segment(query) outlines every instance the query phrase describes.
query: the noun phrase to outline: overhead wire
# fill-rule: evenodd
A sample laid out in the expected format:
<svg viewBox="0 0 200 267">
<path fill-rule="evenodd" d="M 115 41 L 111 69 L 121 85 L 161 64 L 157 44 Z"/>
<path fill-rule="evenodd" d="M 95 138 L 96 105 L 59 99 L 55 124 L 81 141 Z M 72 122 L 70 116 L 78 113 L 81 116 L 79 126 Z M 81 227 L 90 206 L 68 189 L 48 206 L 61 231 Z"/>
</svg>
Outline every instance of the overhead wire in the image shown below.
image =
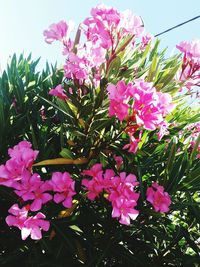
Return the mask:
<svg viewBox="0 0 200 267">
<path fill-rule="evenodd" d="M 200 15 L 197 16 L 192 18 L 179 24 L 168 29 L 155 35 L 154 37 L 157 37 L 166 33 L 173 30 L 173 29 L 183 26 L 183 25 L 191 22 L 195 20 L 200 18 Z"/>
</svg>

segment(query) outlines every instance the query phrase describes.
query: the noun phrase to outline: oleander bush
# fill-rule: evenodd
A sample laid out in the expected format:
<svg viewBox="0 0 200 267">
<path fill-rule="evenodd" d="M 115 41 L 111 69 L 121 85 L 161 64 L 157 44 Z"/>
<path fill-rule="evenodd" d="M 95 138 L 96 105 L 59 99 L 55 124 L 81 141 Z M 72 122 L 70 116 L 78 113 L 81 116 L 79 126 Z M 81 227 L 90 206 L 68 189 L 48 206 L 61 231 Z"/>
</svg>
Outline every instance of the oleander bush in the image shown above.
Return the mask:
<svg viewBox="0 0 200 267">
<path fill-rule="evenodd" d="M 200 77 L 200 40 L 180 42 L 177 46 L 177 54 L 168 58 L 165 50 L 160 50 L 159 41 L 145 32 L 142 19 L 128 11 L 120 12 L 115 9 L 101 5 L 91 9 L 91 16 L 85 19 L 74 32 L 74 24 L 61 21 L 44 31 L 45 41 L 50 44 L 58 40 L 63 46 L 63 55 L 65 62 L 63 67 L 51 66 L 47 63 L 43 71 L 36 70 L 39 60 L 33 61 L 30 54 L 26 59 L 22 54 L 18 59 L 15 54 L 0 78 L 0 205 L 1 209 L 0 222 L 1 229 L 0 242 L 0 265 L 9 267 L 22 266 L 71 266 L 142 266 L 200 266 L 200 135 L 199 95 Z"/>
</svg>

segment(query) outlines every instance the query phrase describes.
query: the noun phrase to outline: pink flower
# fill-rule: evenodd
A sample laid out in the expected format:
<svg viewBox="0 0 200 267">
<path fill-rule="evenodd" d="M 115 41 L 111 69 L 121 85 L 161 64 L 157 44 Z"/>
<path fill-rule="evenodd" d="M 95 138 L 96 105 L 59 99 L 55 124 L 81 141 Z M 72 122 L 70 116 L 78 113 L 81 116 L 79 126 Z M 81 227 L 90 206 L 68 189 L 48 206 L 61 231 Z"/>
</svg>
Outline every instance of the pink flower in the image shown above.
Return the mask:
<svg viewBox="0 0 200 267">
<path fill-rule="evenodd" d="M 22 240 L 25 240 L 30 234 L 32 239 L 37 240 L 42 238 L 41 231 L 41 229 L 45 231 L 48 231 L 50 225 L 49 222 L 44 220 L 47 217 L 42 213 L 38 213 L 34 216 L 28 217 L 28 214 L 29 206 L 23 207 L 21 210 L 18 205 L 19 204 L 14 204 L 9 210 L 9 211 L 12 215 L 7 216 L 6 219 L 6 223 L 10 226 L 14 226 L 20 229 L 21 231 Z"/>
<path fill-rule="evenodd" d="M 180 51 L 184 53 L 182 65 L 182 71 L 181 69 L 179 80 L 181 81 L 185 81 L 185 86 L 190 90 L 193 86 L 198 85 L 200 85 L 200 40 L 194 40 L 191 42 L 183 41 L 178 45 L 176 46 Z"/>
<path fill-rule="evenodd" d="M 74 27 L 74 24 L 71 22 L 70 21 L 68 25 L 65 21 L 61 21 L 56 24 L 54 24 L 50 25 L 49 29 L 44 31 L 45 41 L 50 44 L 54 41 L 57 40 L 62 42 L 66 45 L 68 46 L 72 46 L 72 44 L 69 38 L 69 36 Z"/>
<path fill-rule="evenodd" d="M 152 83 L 145 82 L 142 80 L 137 80 L 134 85 L 130 88 L 130 93 L 134 99 L 133 109 L 134 109 L 136 119 L 136 123 L 139 125 L 143 125 L 144 128 L 148 130 L 155 130 L 159 125 L 163 123 L 164 119 L 164 115 L 165 116 L 173 109 L 175 105 L 171 104 L 172 99 L 170 95 L 168 94 L 163 93 L 159 92 L 156 92 L 156 90 L 152 85 Z"/>
<path fill-rule="evenodd" d="M 128 111 L 129 107 L 127 104 L 118 102 L 119 101 L 111 100 L 110 101 L 109 112 L 109 116 L 113 116 L 116 115 L 120 121 L 124 120 L 128 115 Z"/>
<path fill-rule="evenodd" d="M 153 37 L 154 36 L 148 33 L 142 36 L 142 44 L 141 49 L 143 49 L 152 41 Z"/>
<path fill-rule="evenodd" d="M 37 211 L 41 209 L 42 205 L 48 202 L 52 199 L 52 196 L 48 193 L 46 192 L 52 189 L 48 181 L 41 181 L 41 180 L 40 176 L 36 173 L 35 172 L 32 176 L 30 172 L 25 172 L 22 177 L 22 179 L 20 183 L 16 187 L 15 193 L 19 196 L 25 201 L 29 200 L 33 200 L 33 201 L 30 206 L 30 210 L 33 211 Z"/>
<path fill-rule="evenodd" d="M 131 174 L 130 173 L 127 177 L 125 172 L 123 172 L 118 176 L 111 178 L 110 188 L 107 188 L 108 196 L 108 200 L 111 201 L 113 207 L 112 216 L 113 217 L 121 218 L 120 219 L 120 223 L 128 225 L 130 224 L 130 219 L 135 220 L 139 213 L 138 211 L 133 208 L 137 205 L 137 201 L 139 197 L 139 194 L 134 191 L 134 187 L 139 184 L 138 183 L 135 175 Z"/>
<path fill-rule="evenodd" d="M 100 47 L 95 47 L 91 42 L 87 42 L 83 45 L 77 45 L 76 49 L 77 49 L 76 53 L 72 52 L 72 51 L 67 53 L 67 58 L 66 63 L 64 67 L 66 77 L 72 79 L 77 79 L 81 85 L 85 80 L 87 83 L 91 83 L 90 79 L 92 76 L 93 83 L 95 83 L 97 79 L 97 77 L 101 64 L 105 62 L 106 61 L 105 57 L 106 51 Z"/>
<path fill-rule="evenodd" d="M 138 145 L 141 140 L 142 134 L 142 133 L 141 131 L 138 138 L 136 138 L 132 135 L 130 135 L 130 144 L 126 144 L 123 148 L 124 149 L 128 149 L 128 151 L 134 153 L 134 154 L 136 153 L 138 149 Z"/>
<path fill-rule="evenodd" d="M 115 28 L 116 30 L 116 28 L 120 21 L 120 16 L 119 12 L 115 9 L 110 7 L 106 7 L 105 5 L 100 5 L 91 10 L 91 18 L 87 18 L 83 23 L 88 27 L 85 32 L 88 40 L 93 42 L 94 45 L 98 41 L 100 42 L 100 46 L 104 48 L 105 49 L 107 49 L 111 47 L 113 42 L 113 37 L 112 33 Z"/>
<path fill-rule="evenodd" d="M 86 175 L 88 176 L 95 177 L 99 175 L 100 177 L 103 173 L 102 166 L 102 164 L 98 163 L 96 164 L 95 164 L 91 167 L 92 168 L 88 170 L 84 170 L 82 173 L 82 175 Z"/>
<path fill-rule="evenodd" d="M 38 240 L 42 238 L 42 235 L 41 230 L 46 231 L 48 231 L 50 226 L 50 225 L 49 221 L 43 220 L 47 217 L 42 213 L 40 212 L 33 216 L 29 217 L 24 223 L 24 228 L 23 226 L 21 230 L 22 240 L 24 240 L 30 235 L 32 240 Z"/>
<path fill-rule="evenodd" d="M 119 81 L 116 86 L 112 84 L 110 84 L 108 85 L 107 90 L 109 94 L 110 103 L 109 108 L 109 116 L 114 116 L 115 114 L 118 118 L 118 119 L 122 121 L 124 119 L 128 116 L 128 113 L 129 105 L 127 104 L 129 99 L 129 85 L 126 85 L 124 81 Z"/>
<path fill-rule="evenodd" d="M 109 184 L 107 180 L 107 185 L 109 185 L 106 189 L 109 193 L 108 200 L 113 201 L 115 201 L 116 198 L 121 196 L 122 195 L 126 196 L 130 201 L 131 199 L 135 202 L 137 197 L 137 200 L 139 196 L 140 195 L 134 192 L 134 187 L 139 184 L 138 183 L 135 175 L 131 174 L 130 173 L 127 177 L 125 172 L 121 172 L 119 176 L 113 176 L 113 175 L 107 178 L 108 179 L 110 183 Z"/>
<path fill-rule="evenodd" d="M 171 203 L 171 199 L 168 193 L 166 192 L 164 192 L 164 188 L 163 186 L 159 186 L 155 181 L 152 185 L 152 187 L 149 187 L 147 190 L 147 201 L 149 201 L 153 206 L 155 210 L 155 211 L 160 212 L 168 212 L 169 210 L 169 206 Z"/>
<path fill-rule="evenodd" d="M 116 167 L 118 171 L 119 170 L 123 163 L 123 158 L 120 156 L 115 155 L 113 156 L 116 163 Z"/>
<path fill-rule="evenodd" d="M 85 31 L 86 36 L 88 40 L 95 44 L 99 43 L 102 48 L 107 49 L 111 48 L 112 52 L 116 49 L 118 45 L 120 40 L 128 35 L 132 34 L 132 37 L 136 36 L 140 36 L 143 31 L 143 23 L 140 17 L 132 14 L 130 10 L 127 10 L 121 13 L 120 13 L 115 9 L 111 7 L 108 7 L 104 5 L 100 5 L 92 9 L 91 14 L 92 17 L 85 19 L 84 23 L 87 27 Z"/>
<path fill-rule="evenodd" d="M 166 136 L 169 132 L 167 129 L 169 124 L 165 121 L 164 120 L 161 124 L 160 122 L 159 128 L 159 132 L 157 133 L 158 139 L 159 142 L 165 134 Z"/>
<path fill-rule="evenodd" d="M 164 120 L 164 116 L 171 112 L 175 105 L 171 103 L 172 99 L 170 95 L 166 93 L 156 92 L 156 90 L 151 83 L 145 82 L 142 80 L 135 80 L 135 84 L 129 83 L 127 86 L 124 81 L 119 81 L 116 86 L 112 84 L 108 85 L 107 90 L 109 93 L 110 104 L 109 107 L 109 116 L 117 116 L 120 120 L 124 120 L 128 115 L 129 109 L 133 109 L 134 116 L 133 117 L 135 121 L 132 123 L 136 123 L 138 127 L 142 126 L 148 130 L 155 130 Z M 133 103 L 131 106 L 129 103 L 131 99 Z"/>
<path fill-rule="evenodd" d="M 162 110 L 162 115 L 163 117 L 167 115 L 175 108 L 175 104 L 172 103 L 172 99 L 171 95 L 167 93 L 157 92 L 159 104 L 158 105 L 161 112 Z"/>
<path fill-rule="evenodd" d="M 101 194 L 104 188 L 104 181 L 103 176 L 102 165 L 100 164 L 96 164 L 89 170 L 85 170 L 81 173 L 84 175 L 87 175 L 92 177 L 92 179 L 91 180 L 85 179 L 82 180 L 82 184 L 88 191 L 87 196 L 90 200 L 94 200 L 95 198 L 99 196 L 100 192 Z"/>
<path fill-rule="evenodd" d="M 127 34 L 131 34 L 137 37 L 141 36 L 144 30 L 144 27 L 143 22 L 140 16 L 133 15 L 131 11 L 132 10 L 126 10 L 120 14 L 120 21 L 119 28 L 121 28 L 123 32 Z"/>
<path fill-rule="evenodd" d="M 19 144 L 13 147 L 14 148 L 9 148 L 8 153 L 11 158 L 15 160 L 20 164 L 24 166 L 26 168 L 31 168 L 33 163 L 37 157 L 37 156 L 39 152 L 40 151 L 34 150 L 31 148 L 32 146 L 30 142 L 26 141 L 22 141 L 18 143 Z"/>
<path fill-rule="evenodd" d="M 112 215 L 113 218 L 120 218 L 119 222 L 122 224 L 129 225 L 130 225 L 130 219 L 133 220 L 135 220 L 137 217 L 139 213 L 139 211 L 134 209 L 133 206 L 134 206 L 132 202 L 125 198 L 121 197 L 120 197 L 114 202 L 113 206 Z"/>
<path fill-rule="evenodd" d="M 81 57 L 78 55 L 72 52 L 71 51 L 68 55 L 68 58 L 65 65 L 64 64 L 65 77 L 72 79 L 76 78 L 80 83 L 81 84 L 86 80 L 89 78 L 90 68 L 88 68 L 89 64 L 89 62 L 87 58 L 85 57 Z"/>
<path fill-rule="evenodd" d="M 139 212 L 133 208 L 137 205 L 137 201 L 140 195 L 134 191 L 134 187 L 139 184 L 138 183 L 135 175 L 131 174 L 130 173 L 127 177 L 125 172 L 120 173 L 117 177 L 112 169 L 108 169 L 103 173 L 101 164 L 95 164 L 91 170 L 87 170 L 82 173 L 86 174 L 92 177 L 91 181 L 83 178 L 82 183 L 88 191 L 87 196 L 90 200 L 94 200 L 101 193 L 104 191 L 108 194 L 106 198 L 111 202 L 113 208 L 112 215 L 113 218 L 120 218 L 120 223 L 125 224 L 130 224 L 130 219 L 134 220 L 139 213 Z"/>
<path fill-rule="evenodd" d="M 10 155 L 11 159 L 8 160 L 5 165 L 1 165 L 0 168 L 0 185 L 2 185 L 15 188 L 17 186 L 18 180 L 19 182 L 22 178 L 23 173 L 26 172 L 27 169 L 29 172 L 32 167 L 33 163 L 37 156 L 39 152 L 39 151 L 31 149 L 31 144 L 26 141 L 22 141 L 17 145 L 12 148 L 9 148 L 8 153 Z"/>
<path fill-rule="evenodd" d="M 183 41 L 179 44 L 176 46 L 180 51 L 184 53 L 186 58 L 189 59 L 193 60 L 193 62 L 199 62 L 200 56 L 200 40 L 196 39 L 191 42 Z"/>
<path fill-rule="evenodd" d="M 130 91 L 134 100 L 133 108 L 136 114 L 136 123 L 139 125 L 143 125 L 145 129 L 150 130 L 155 130 L 157 125 L 162 121 L 162 114 L 158 107 L 159 102 L 158 101 L 158 96 L 157 96 L 155 88 L 153 88 L 151 83 L 148 83 L 141 80 L 137 80 L 133 86 Z"/>
<path fill-rule="evenodd" d="M 66 100 L 68 99 L 67 95 L 65 94 L 63 89 L 62 85 L 60 85 L 56 86 L 53 90 L 52 88 L 49 92 L 49 94 L 57 97 L 65 101 Z"/>
<path fill-rule="evenodd" d="M 24 166 L 20 164 L 19 163 L 19 162 L 14 159 L 11 159 L 7 161 L 5 165 L 0 165 L 0 185 L 3 185 L 9 187 L 15 187 L 18 181 L 21 180 L 22 175 L 25 170 Z"/>
<path fill-rule="evenodd" d="M 6 222 L 9 226 L 13 226 L 17 227 L 21 230 L 23 227 L 26 220 L 28 216 L 28 212 L 29 208 L 30 207 L 26 206 L 21 209 L 19 208 L 18 204 L 15 204 L 7 211 L 13 215 L 6 216 Z"/>
<path fill-rule="evenodd" d="M 60 173 L 62 172 L 54 172 L 52 176 L 51 184 L 54 192 L 58 192 L 54 195 L 54 201 L 57 203 L 63 202 L 61 203 L 67 208 L 71 208 L 72 206 L 72 196 L 74 196 L 76 194 L 75 189 L 75 183 L 68 172 Z"/>
</svg>

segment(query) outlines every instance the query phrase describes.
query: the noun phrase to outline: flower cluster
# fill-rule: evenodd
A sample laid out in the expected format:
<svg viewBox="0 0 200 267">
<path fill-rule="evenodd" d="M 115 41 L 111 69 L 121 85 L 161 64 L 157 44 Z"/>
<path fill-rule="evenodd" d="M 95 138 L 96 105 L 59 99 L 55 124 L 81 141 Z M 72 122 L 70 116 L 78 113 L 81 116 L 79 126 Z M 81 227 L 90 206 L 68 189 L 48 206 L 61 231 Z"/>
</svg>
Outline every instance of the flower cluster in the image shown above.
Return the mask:
<svg viewBox="0 0 200 267">
<path fill-rule="evenodd" d="M 122 224 L 129 225 L 130 223 L 130 219 L 135 220 L 140 212 L 135 209 L 140 194 L 135 191 L 135 187 L 139 184 L 135 175 L 133 174 L 126 175 L 126 173 L 122 172 L 116 175 L 112 169 L 106 169 L 105 172 L 102 168 L 102 164 L 99 163 L 94 165 L 88 170 L 84 170 L 82 175 L 91 177 L 91 179 L 83 179 L 82 184 L 87 191 L 87 198 L 93 201 L 103 192 L 108 201 L 110 201 L 112 206 L 112 218 L 120 218 L 119 222 Z M 157 212 L 168 212 L 171 201 L 169 194 L 165 192 L 163 186 L 159 186 L 157 183 L 153 183 L 152 186 L 147 189 L 147 199 L 153 206 Z"/>
<path fill-rule="evenodd" d="M 92 41 L 93 45 L 99 42 L 101 47 L 105 49 L 111 48 L 113 52 L 118 45 L 120 39 L 127 37 L 127 35 L 135 36 L 139 37 L 142 33 L 144 28 L 143 27 L 143 23 L 140 17 L 132 14 L 130 10 L 125 11 L 120 13 L 116 9 L 109 7 L 104 6 L 106 5 L 100 5 L 91 10 L 91 17 L 84 20 L 84 24 L 88 27 L 85 31 L 88 40 Z"/>
<path fill-rule="evenodd" d="M 127 46 L 131 42 L 134 37 L 139 37 L 143 31 L 143 23 L 140 17 L 133 15 L 129 10 L 119 13 L 116 9 L 102 5 L 100 5 L 91 10 L 91 17 L 85 19 L 79 29 L 78 35 L 81 35 L 81 30 L 84 34 L 86 39 L 85 43 L 81 44 L 79 39 L 74 42 L 70 39 L 70 34 L 72 30 L 72 23 L 67 24 L 66 22 L 62 21 L 56 24 L 52 24 L 49 29 L 44 31 L 45 40 L 47 43 L 51 43 L 55 40 L 61 41 L 64 45 L 64 49 L 63 53 L 66 57 L 66 64 L 64 65 L 65 77 L 69 79 L 74 79 L 80 86 L 85 82 L 91 85 L 98 86 L 100 78 L 100 66 L 107 61 L 107 65 L 116 56 L 119 43 L 123 38 L 129 37 L 130 40 L 127 42 Z M 106 55 L 109 49 L 109 58 L 106 61 Z"/>
<path fill-rule="evenodd" d="M 191 42 L 184 41 L 179 44 L 179 45 L 175 46 L 184 54 L 183 58 L 182 67 L 182 71 L 181 69 L 179 80 L 185 82 L 185 86 L 189 89 L 194 86 L 196 85 L 200 86 L 200 40 L 194 40 Z"/>
<path fill-rule="evenodd" d="M 151 187 L 150 186 L 147 190 L 147 199 L 153 206 L 155 210 L 155 211 L 164 212 L 168 212 L 169 210 L 169 205 L 171 204 L 171 200 L 169 195 L 168 193 L 164 191 L 164 187 L 163 186 L 159 186 L 158 183 L 154 182 Z"/>
<path fill-rule="evenodd" d="M 129 146 L 129 151 L 135 153 L 137 150 L 137 145 L 141 138 L 142 131 L 137 139 L 134 135 L 135 131 L 140 128 L 141 129 L 152 130 L 159 129 L 158 138 L 161 139 L 163 135 L 167 132 L 167 123 L 164 118 L 167 114 L 171 112 L 174 107 L 174 103 L 173 105 L 171 95 L 167 93 L 157 92 L 155 88 L 152 83 L 146 82 L 143 80 L 135 80 L 134 83 L 129 83 L 126 85 L 124 81 L 122 80 L 115 85 L 112 84 L 108 85 L 107 90 L 109 94 L 110 105 L 109 106 L 109 116 L 116 116 L 120 120 L 127 120 L 127 131 L 130 136 L 131 143 Z M 128 146 L 124 147 L 128 149 Z"/>
<path fill-rule="evenodd" d="M 24 207 L 21 210 L 18 205 L 19 204 L 14 204 L 8 211 L 11 215 L 7 216 L 6 219 L 6 223 L 10 226 L 14 226 L 20 229 L 21 230 L 21 234 L 22 240 L 24 240 L 30 235 L 33 240 L 37 240 L 42 238 L 41 229 L 45 231 L 49 231 L 50 223 L 44 219 L 47 217 L 42 213 L 40 212 L 38 213 L 34 216 L 28 216 L 29 207 L 28 205 Z"/>
<path fill-rule="evenodd" d="M 111 202 L 113 210 L 112 211 L 112 218 L 120 218 L 119 222 L 122 224 L 130 225 L 130 219 L 135 220 L 139 213 L 134 207 L 137 205 L 137 201 L 139 197 L 139 193 L 135 193 L 135 186 L 138 185 L 135 175 L 131 174 L 130 173 L 127 177 L 125 172 L 121 172 L 117 177 L 112 169 L 108 169 L 104 172 L 101 164 L 96 164 L 89 170 L 83 171 L 83 175 L 87 175 L 93 178 L 91 180 L 85 179 L 82 180 L 82 185 L 86 188 L 87 192 L 87 197 L 91 200 L 93 200 L 100 195 L 103 191 L 106 192 L 106 198 Z"/>
<path fill-rule="evenodd" d="M 2 185 L 10 187 L 15 187 L 20 180 L 22 179 L 22 175 L 27 171 L 29 171 L 32 167 L 33 163 L 37 156 L 39 152 L 40 151 L 33 150 L 31 149 L 31 145 L 28 141 L 23 141 L 18 144 L 18 145 L 14 146 L 14 148 L 8 150 L 8 155 L 9 153 L 10 158 L 6 163 L 5 165 L 0 165 L 0 185 Z"/>
<path fill-rule="evenodd" d="M 68 172 L 60 173 L 62 172 L 54 172 L 52 176 L 52 180 L 50 182 L 53 191 L 57 193 L 54 196 L 54 200 L 57 204 L 58 203 L 62 202 L 63 206 L 67 208 L 71 208 L 72 206 L 72 195 L 73 197 L 76 193 L 74 189 L 75 187 L 75 183 Z"/>
<path fill-rule="evenodd" d="M 70 38 L 70 34 L 72 31 L 74 27 L 73 21 L 72 23 L 71 20 L 68 24 L 64 21 L 61 21 L 56 24 L 55 23 L 49 26 L 49 29 L 44 31 L 45 41 L 50 44 L 55 41 L 55 40 L 60 41 L 68 48 L 72 48 L 73 47 L 73 43 L 71 39 Z"/>
<path fill-rule="evenodd" d="M 6 220 L 9 226 L 16 226 L 21 230 L 23 239 L 25 239 L 30 234 L 32 239 L 37 239 L 41 238 L 41 233 L 40 228 L 47 231 L 49 227 L 49 222 L 45 221 L 43 224 L 44 214 L 40 212 L 33 216 L 28 216 L 28 211 L 33 212 L 41 210 L 44 204 L 48 203 L 50 200 L 54 199 L 54 202 L 58 203 L 62 202 L 64 207 L 68 208 L 72 207 L 72 197 L 76 194 L 74 189 L 75 183 L 67 172 L 63 173 L 57 172 L 53 173 L 51 180 L 45 181 L 42 180 L 39 174 L 32 172 L 32 166 L 38 154 L 38 151 L 32 150 L 30 142 L 22 141 L 13 148 L 8 150 L 11 159 L 8 160 L 5 165 L 0 165 L 0 185 L 3 185 L 12 188 L 16 194 L 20 197 L 19 202 L 27 202 L 29 203 L 20 209 L 17 204 L 13 205 L 9 211 L 13 216 L 8 216 Z M 55 193 L 53 198 L 51 192 Z"/>
</svg>

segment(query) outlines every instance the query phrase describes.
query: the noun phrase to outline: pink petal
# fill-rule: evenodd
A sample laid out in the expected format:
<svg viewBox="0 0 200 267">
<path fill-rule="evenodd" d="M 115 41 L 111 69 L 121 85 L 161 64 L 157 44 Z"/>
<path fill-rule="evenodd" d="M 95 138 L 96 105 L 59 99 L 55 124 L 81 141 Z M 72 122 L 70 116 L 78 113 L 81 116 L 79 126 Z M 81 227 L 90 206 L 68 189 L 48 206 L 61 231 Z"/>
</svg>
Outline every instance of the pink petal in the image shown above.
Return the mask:
<svg viewBox="0 0 200 267">
<path fill-rule="evenodd" d="M 40 199 L 35 199 L 31 205 L 30 208 L 31 211 L 37 211 L 41 209 L 42 205 L 42 200 Z"/>
<path fill-rule="evenodd" d="M 30 235 L 31 231 L 31 229 L 29 228 L 23 227 L 21 230 L 21 234 L 22 240 L 24 240 Z"/>
<path fill-rule="evenodd" d="M 31 231 L 31 238 L 34 240 L 38 240 L 42 238 L 41 229 L 40 231 L 39 227 L 34 227 Z"/>
</svg>

